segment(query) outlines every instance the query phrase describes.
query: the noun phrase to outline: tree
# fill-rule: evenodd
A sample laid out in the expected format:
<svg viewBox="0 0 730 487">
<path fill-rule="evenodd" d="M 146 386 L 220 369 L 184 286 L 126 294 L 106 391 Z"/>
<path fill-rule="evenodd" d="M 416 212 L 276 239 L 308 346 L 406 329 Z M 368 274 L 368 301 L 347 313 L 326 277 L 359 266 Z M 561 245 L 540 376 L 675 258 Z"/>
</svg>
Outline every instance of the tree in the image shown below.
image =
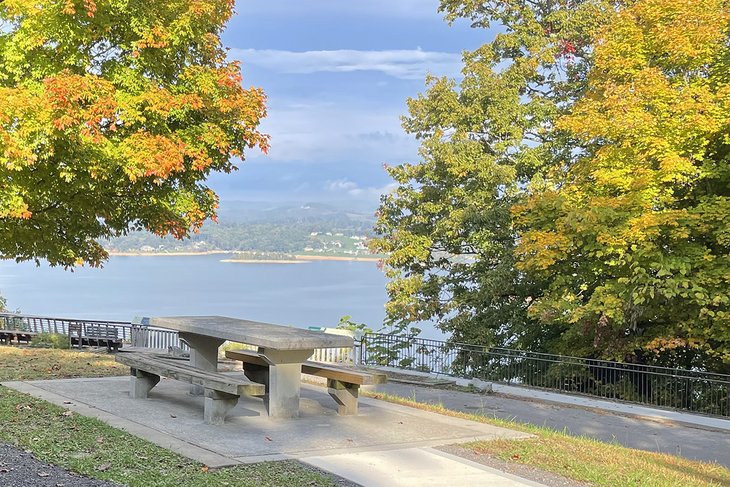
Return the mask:
<svg viewBox="0 0 730 487">
<path fill-rule="evenodd" d="M 640 0 L 627 6 L 598 34 L 587 93 L 557 125 L 571 133 L 576 142 L 572 157 L 552 169 L 548 183 L 515 210 L 523 232 L 517 252 L 521 259 L 520 268 L 532 274 L 555 276 L 532 306 L 533 315 L 542 321 L 563 327 L 563 349 L 590 355 L 600 349 L 604 355 L 621 358 L 639 353 L 646 359 L 678 350 L 695 350 L 689 362 L 707 355 L 730 363 L 730 131 L 730 3 L 722 0 L 675 1 L 669 0 Z"/>
<path fill-rule="evenodd" d="M 431 79 L 427 93 L 409 102 L 410 114 L 403 126 L 422 140 L 421 162 L 388 169 L 400 186 L 381 201 L 376 250 L 392 252 L 384 267 L 391 278 L 388 318 L 399 323 L 434 318 L 454 339 L 603 358 L 722 369 L 721 360 L 730 363 L 730 251 L 730 109 L 730 20 L 729 3 L 724 0 L 599 2 L 488 1 L 446 0 L 441 4 L 450 20 L 463 15 L 482 28 L 500 22 L 504 31 L 491 43 L 465 56 L 464 78 L 458 86 L 452 81 Z"/>
<path fill-rule="evenodd" d="M 585 89 L 585 74 L 591 64 L 591 34 L 615 12 L 610 1 L 563 2 L 522 0 L 482 1 L 443 0 L 440 8 L 451 21 L 461 16 L 471 19 L 475 27 L 488 28 L 494 23 L 502 29 L 493 41 L 464 56 L 463 78 L 459 83 L 446 79 L 429 78 L 426 93 L 408 102 L 410 115 L 403 120 L 404 129 L 421 140 L 421 162 L 387 168 L 399 186 L 393 193 L 382 197 L 373 250 L 390 254 L 384 263 L 386 274 L 392 279 L 388 287 L 390 300 L 386 307 L 389 321 L 402 327 L 420 320 L 433 320 L 457 342 L 546 348 L 561 332 L 545 325 L 526 313 L 532 299 L 539 294 L 551 277 L 534 276 L 517 270 L 514 249 L 518 239 L 511 209 L 525 198 L 528 185 L 539 185 L 545 168 L 570 155 L 565 132 L 555 128 L 554 122 Z"/>
<path fill-rule="evenodd" d="M 108 255 L 96 240 L 125 234 L 131 229 L 145 229 L 182 239 L 216 213 L 217 197 L 203 182 L 211 172 L 235 170 L 232 157 L 243 158 L 245 148 L 267 149 L 269 138 L 258 131 L 258 124 L 265 115 L 265 96 L 261 89 L 242 89 L 239 64 L 228 62 L 218 34 L 232 13 L 232 0 L 37 0 L 5 0 L 0 5 L 0 255 L 21 260 L 45 258 L 53 265 L 101 264 Z"/>
</svg>

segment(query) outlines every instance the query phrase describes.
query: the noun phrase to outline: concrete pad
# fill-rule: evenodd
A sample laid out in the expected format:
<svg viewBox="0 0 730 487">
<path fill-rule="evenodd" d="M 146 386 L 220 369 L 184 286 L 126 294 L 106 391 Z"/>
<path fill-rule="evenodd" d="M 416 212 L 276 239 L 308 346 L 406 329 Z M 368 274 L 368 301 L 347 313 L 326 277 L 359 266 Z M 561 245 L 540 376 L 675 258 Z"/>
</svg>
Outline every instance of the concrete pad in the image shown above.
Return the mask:
<svg viewBox="0 0 730 487">
<path fill-rule="evenodd" d="M 499 438 L 525 438 L 531 436 L 520 432 L 423 411 L 368 398 L 360 398 L 360 414 L 356 416 L 339 416 L 336 411 L 337 405 L 324 388 L 303 384 L 299 418 L 269 418 L 261 398 L 241 397 L 236 407 L 231 410 L 224 425 L 215 426 L 203 424 L 203 397 L 189 395 L 189 384 L 165 378 L 151 390 L 147 399 L 133 399 L 129 397 L 130 377 L 109 378 L 60 380 L 4 383 L 8 387 L 31 394 L 82 414 L 92 416 L 167 448 L 213 467 L 260 461 L 433 446 Z"/>
<path fill-rule="evenodd" d="M 301 460 L 306 463 L 349 479 L 366 487 L 442 487 L 448 485 L 476 487 L 522 487 L 543 485 L 527 480 L 455 456 L 429 448 L 409 448 L 389 451 L 363 452 L 324 456 L 308 457 Z"/>
</svg>

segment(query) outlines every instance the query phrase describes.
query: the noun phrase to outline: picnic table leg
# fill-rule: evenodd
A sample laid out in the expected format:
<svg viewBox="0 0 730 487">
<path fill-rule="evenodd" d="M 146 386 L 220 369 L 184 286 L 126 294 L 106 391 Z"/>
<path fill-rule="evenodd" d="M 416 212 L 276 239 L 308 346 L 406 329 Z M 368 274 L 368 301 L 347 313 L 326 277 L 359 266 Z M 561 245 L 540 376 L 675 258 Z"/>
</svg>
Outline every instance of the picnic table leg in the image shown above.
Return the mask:
<svg viewBox="0 0 730 487">
<path fill-rule="evenodd" d="M 188 333 L 180 332 L 180 338 L 184 339 L 190 346 L 190 365 L 204 371 L 217 372 L 218 358 L 218 350 L 225 340 Z M 204 394 L 204 388 L 199 385 L 191 385 L 190 394 L 200 396 Z"/>
<path fill-rule="evenodd" d="M 133 398 L 142 399 L 147 398 L 150 390 L 158 384 L 160 380 L 160 376 L 143 371 L 132 367 L 131 370 L 131 376 L 130 397 Z"/>
<path fill-rule="evenodd" d="M 239 396 L 210 389 L 205 389 L 204 412 L 204 424 L 219 425 L 224 424 L 226 415 L 229 410 L 235 407 L 239 399 Z"/>
<path fill-rule="evenodd" d="M 329 378 L 327 381 L 329 395 L 338 403 L 338 414 L 343 415 L 358 415 L 358 407 L 359 385 L 357 384 L 347 383 Z"/>
<path fill-rule="evenodd" d="M 314 349 L 304 350 L 278 350 L 259 348 L 259 352 L 269 363 L 269 374 L 268 393 L 266 397 L 269 417 L 294 418 L 299 416 L 299 404 L 301 384 L 301 366 L 313 353 Z"/>
</svg>

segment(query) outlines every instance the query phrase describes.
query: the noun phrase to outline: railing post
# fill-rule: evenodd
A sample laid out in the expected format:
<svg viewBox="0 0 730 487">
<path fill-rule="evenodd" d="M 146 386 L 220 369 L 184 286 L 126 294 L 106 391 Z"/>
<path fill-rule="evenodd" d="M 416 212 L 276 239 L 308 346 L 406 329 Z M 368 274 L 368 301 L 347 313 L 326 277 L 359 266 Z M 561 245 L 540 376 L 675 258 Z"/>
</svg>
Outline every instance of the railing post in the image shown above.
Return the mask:
<svg viewBox="0 0 730 487">
<path fill-rule="evenodd" d="M 131 323 L 131 334 L 130 339 L 132 347 L 148 347 L 149 345 L 150 334 L 148 329 L 149 323 L 149 318 L 145 317 L 135 316 Z"/>
</svg>

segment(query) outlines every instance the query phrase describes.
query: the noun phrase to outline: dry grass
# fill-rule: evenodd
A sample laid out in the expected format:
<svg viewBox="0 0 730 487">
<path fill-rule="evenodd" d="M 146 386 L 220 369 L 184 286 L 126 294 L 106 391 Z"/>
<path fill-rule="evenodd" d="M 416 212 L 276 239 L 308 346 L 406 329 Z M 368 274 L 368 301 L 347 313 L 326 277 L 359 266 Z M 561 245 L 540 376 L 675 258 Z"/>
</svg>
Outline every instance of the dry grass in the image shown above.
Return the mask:
<svg viewBox="0 0 730 487">
<path fill-rule="evenodd" d="M 93 353 L 69 350 L 24 348 L 0 346 L 0 380 L 6 381 L 23 380 L 56 379 L 82 377 L 99 377 L 128 375 L 129 367 L 115 363 L 113 355 Z"/>
<path fill-rule="evenodd" d="M 565 477 L 599 486 L 617 487 L 703 487 L 730 486 L 730 470 L 720 465 L 690 460 L 671 455 L 648 452 L 629 448 L 616 444 L 605 443 L 585 437 L 577 437 L 542 427 L 515 423 L 483 416 L 452 411 L 437 405 L 421 403 L 405 398 L 377 393 L 365 393 L 364 395 L 433 412 L 522 431 L 533 434 L 536 438 L 517 440 L 498 440 L 468 443 L 461 446 L 476 453 L 519 463 L 559 474 Z"/>
</svg>

